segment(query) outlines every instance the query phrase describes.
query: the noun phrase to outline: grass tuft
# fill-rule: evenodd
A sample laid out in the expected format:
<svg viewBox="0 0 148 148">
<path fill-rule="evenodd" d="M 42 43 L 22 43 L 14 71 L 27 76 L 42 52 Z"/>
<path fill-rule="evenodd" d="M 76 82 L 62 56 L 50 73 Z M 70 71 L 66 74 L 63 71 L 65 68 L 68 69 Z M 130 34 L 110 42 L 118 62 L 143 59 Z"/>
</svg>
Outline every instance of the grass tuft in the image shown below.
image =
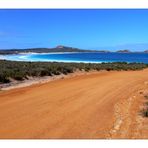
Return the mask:
<svg viewBox="0 0 148 148">
<path fill-rule="evenodd" d="M 146 108 L 141 111 L 143 112 L 141 112 L 143 117 L 148 117 L 148 108 Z"/>
<path fill-rule="evenodd" d="M 146 98 L 144 99 L 148 99 L 148 95 L 143 96 Z"/>
</svg>

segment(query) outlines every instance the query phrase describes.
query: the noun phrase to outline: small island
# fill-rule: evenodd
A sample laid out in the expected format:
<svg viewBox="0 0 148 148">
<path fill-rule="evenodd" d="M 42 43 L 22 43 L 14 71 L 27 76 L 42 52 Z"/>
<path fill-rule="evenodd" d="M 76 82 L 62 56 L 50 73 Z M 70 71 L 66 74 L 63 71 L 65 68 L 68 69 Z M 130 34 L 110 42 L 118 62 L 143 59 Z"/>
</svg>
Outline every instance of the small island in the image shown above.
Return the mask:
<svg viewBox="0 0 148 148">
<path fill-rule="evenodd" d="M 121 53 L 130 53 L 131 51 L 127 49 L 123 50 L 119 50 L 116 52 Z"/>
</svg>

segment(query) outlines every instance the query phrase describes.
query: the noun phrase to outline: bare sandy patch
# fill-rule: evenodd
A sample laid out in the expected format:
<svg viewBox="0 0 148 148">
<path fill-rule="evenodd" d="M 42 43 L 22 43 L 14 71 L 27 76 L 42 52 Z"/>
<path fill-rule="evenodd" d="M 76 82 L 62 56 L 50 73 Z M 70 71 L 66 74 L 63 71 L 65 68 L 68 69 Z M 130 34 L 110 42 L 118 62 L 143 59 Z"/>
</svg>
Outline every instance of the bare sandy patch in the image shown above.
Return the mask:
<svg viewBox="0 0 148 148">
<path fill-rule="evenodd" d="M 0 138 L 73 138 L 77 139 L 96 138 L 144 138 L 148 138 L 148 133 L 143 128 L 147 129 L 146 122 L 148 121 L 141 122 L 139 118 L 139 114 L 141 102 L 143 95 L 142 91 L 147 91 L 148 73 L 148 69 L 138 71 L 110 71 L 86 73 L 77 75 L 69 76 L 63 79 L 58 79 L 44 83 L 31 85 L 26 87 L 17 88 L 6 91 L 2 91 L 0 94 Z"/>
</svg>

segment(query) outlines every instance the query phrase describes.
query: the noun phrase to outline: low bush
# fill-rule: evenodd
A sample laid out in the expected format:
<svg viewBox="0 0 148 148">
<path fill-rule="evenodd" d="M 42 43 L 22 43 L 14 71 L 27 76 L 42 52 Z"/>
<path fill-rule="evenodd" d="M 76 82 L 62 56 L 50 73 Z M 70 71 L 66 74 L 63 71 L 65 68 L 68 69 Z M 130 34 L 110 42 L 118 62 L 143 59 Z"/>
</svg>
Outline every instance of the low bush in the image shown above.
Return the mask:
<svg viewBox="0 0 148 148">
<path fill-rule="evenodd" d="M 142 110 L 142 113 L 143 117 L 148 117 L 148 108 L 146 108 Z"/>
<path fill-rule="evenodd" d="M 84 71 L 97 70 L 97 71 L 101 70 L 105 70 L 109 71 L 114 70 L 118 71 L 123 70 L 140 70 L 148 67 L 148 65 L 147 64 L 139 63 L 128 63 L 124 62 L 106 63 L 101 63 L 97 64 L 93 63 L 70 63 L 46 62 L 24 62 L 12 61 L 0 60 L 0 83 L 8 83 L 10 82 L 10 78 L 21 81 L 25 79 L 29 76 L 36 77 L 41 76 L 50 76 L 55 75 L 66 74 L 71 73 L 77 70 Z"/>
<path fill-rule="evenodd" d="M 147 99 L 148 99 L 148 95 L 143 96 Z"/>
<path fill-rule="evenodd" d="M 0 75 L 0 83 L 9 83 L 10 82 L 9 78 L 8 78 L 5 76 Z"/>
</svg>

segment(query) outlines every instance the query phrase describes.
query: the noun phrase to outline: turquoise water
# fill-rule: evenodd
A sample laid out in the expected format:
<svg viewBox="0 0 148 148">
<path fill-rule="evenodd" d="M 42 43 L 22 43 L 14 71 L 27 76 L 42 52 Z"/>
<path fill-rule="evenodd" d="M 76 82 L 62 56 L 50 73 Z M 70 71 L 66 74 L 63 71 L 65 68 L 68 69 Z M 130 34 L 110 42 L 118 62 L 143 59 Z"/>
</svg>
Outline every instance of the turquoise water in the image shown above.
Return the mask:
<svg viewBox="0 0 148 148">
<path fill-rule="evenodd" d="M 42 53 L 38 54 L 34 53 L 29 53 L 27 54 L 22 54 L 4 55 L 0 55 L 0 59 L 3 59 L 15 61 L 41 61 L 53 62 L 51 61 L 60 62 L 75 62 L 92 63 L 110 62 L 133 62 L 148 63 L 148 54 L 146 53 Z"/>
</svg>

